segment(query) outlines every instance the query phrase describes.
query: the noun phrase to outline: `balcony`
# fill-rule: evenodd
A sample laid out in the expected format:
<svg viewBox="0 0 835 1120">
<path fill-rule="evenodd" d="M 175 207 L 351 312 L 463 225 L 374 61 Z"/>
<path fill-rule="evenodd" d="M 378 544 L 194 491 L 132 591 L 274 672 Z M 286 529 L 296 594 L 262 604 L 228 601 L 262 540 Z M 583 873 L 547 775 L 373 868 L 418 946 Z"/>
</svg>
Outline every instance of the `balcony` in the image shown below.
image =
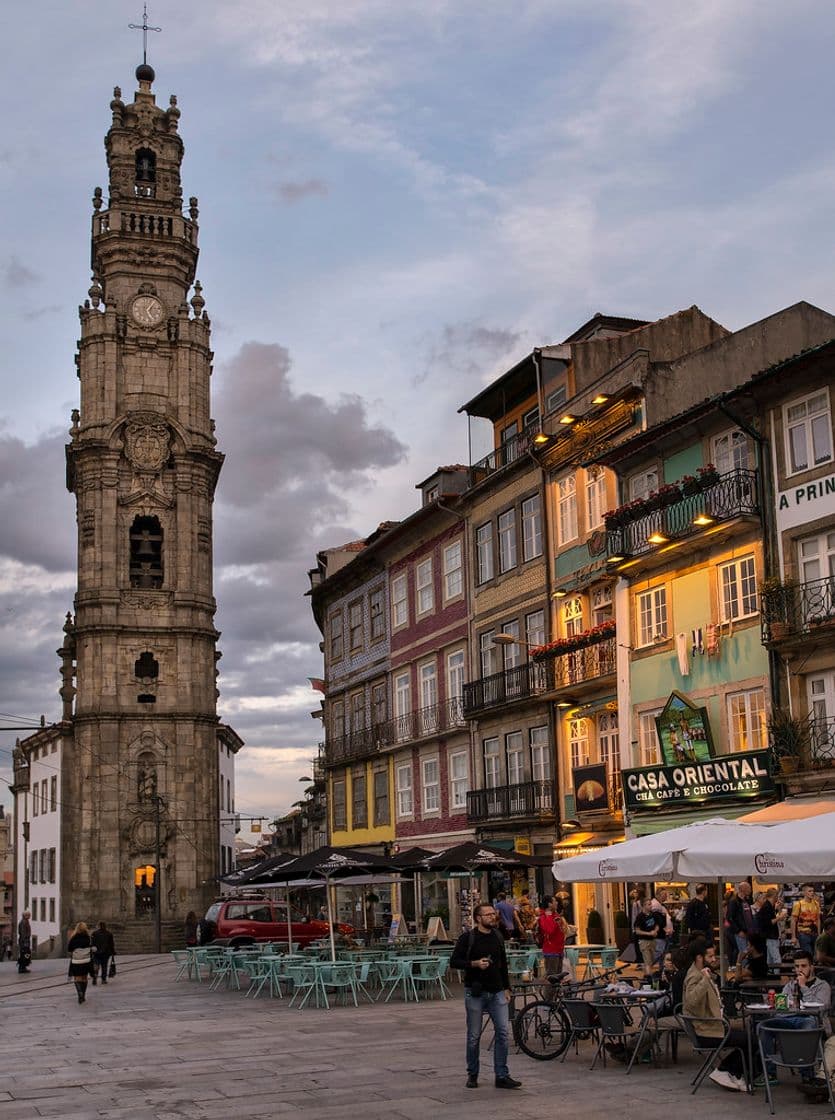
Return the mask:
<svg viewBox="0 0 835 1120">
<path fill-rule="evenodd" d="M 585 684 L 593 685 L 599 683 L 600 679 L 613 675 L 616 670 L 616 641 L 613 636 L 557 657 L 554 663 L 554 689 L 570 688 L 582 691 Z"/>
<path fill-rule="evenodd" d="M 328 740 L 326 751 L 326 765 L 331 767 L 371 756 L 386 748 L 412 742 L 464 727 L 465 723 L 462 698 L 454 697 L 446 702 L 421 708 L 414 711 Z"/>
<path fill-rule="evenodd" d="M 658 494 L 618 510 L 606 517 L 606 552 L 612 563 L 617 558 L 632 559 L 655 553 L 664 545 L 698 534 L 706 528 L 744 516 L 758 515 L 760 507 L 757 471 L 738 469 L 722 475 L 704 473 L 701 479 L 662 487 Z"/>
<path fill-rule="evenodd" d="M 521 665 L 464 685 L 463 700 L 463 715 L 467 718 L 474 718 L 484 712 L 523 700 L 534 698 L 546 692 L 548 687 L 547 671 L 542 664 L 527 662 Z"/>
<path fill-rule="evenodd" d="M 835 577 L 827 577 L 822 579 L 796 584 L 789 581 L 762 589 L 761 596 L 762 634 L 764 644 L 774 643 L 810 635 L 822 636 L 827 632 L 835 638 Z"/>
<path fill-rule="evenodd" d="M 525 429 L 517 435 L 503 442 L 488 455 L 470 467 L 469 486 L 474 486 L 496 472 L 519 460 L 528 450 L 534 435 L 539 431 L 538 427 L 534 426 Z"/>
<path fill-rule="evenodd" d="M 467 791 L 467 818 L 469 823 L 507 819 L 550 817 L 554 815 L 554 804 L 553 785 L 551 781 L 538 780 L 486 789 Z"/>
</svg>

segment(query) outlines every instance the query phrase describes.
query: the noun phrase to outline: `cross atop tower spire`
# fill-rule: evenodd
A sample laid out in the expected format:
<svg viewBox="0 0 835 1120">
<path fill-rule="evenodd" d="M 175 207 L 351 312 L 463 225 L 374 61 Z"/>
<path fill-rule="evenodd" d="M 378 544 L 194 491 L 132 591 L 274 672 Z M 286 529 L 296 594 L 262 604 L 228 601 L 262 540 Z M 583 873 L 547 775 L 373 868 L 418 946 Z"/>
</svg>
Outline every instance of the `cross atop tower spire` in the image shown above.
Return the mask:
<svg viewBox="0 0 835 1120">
<path fill-rule="evenodd" d="M 143 3 L 143 24 L 141 25 L 130 23 L 128 29 L 143 30 L 143 65 L 147 65 L 147 35 L 148 31 L 157 32 L 161 32 L 162 27 L 151 26 L 148 24 L 147 3 Z"/>
</svg>

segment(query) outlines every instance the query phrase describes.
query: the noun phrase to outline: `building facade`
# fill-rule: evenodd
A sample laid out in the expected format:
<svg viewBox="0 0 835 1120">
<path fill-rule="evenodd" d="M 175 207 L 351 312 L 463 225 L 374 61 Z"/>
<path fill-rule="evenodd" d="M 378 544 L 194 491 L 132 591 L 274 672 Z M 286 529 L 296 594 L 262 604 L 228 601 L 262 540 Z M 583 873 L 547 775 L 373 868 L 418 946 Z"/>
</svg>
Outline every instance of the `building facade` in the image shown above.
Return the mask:
<svg viewBox="0 0 835 1120">
<path fill-rule="evenodd" d="M 217 638 L 212 573 L 212 500 L 223 458 L 217 448 L 210 408 L 210 323 L 195 272 L 198 253 L 197 199 L 192 198 L 184 216 L 180 174 L 183 152 L 176 97 L 162 110 L 152 94 L 153 70 L 144 64 L 137 69 L 138 89 L 132 102 L 124 102 L 118 87 L 111 102 L 112 123 L 105 140 L 109 184 L 107 200 L 99 187 L 93 195 L 91 288 L 80 312 L 81 332 L 77 360 L 81 407 L 74 411 L 67 454 L 67 487 L 75 497 L 78 531 L 78 588 L 61 651 L 63 719 L 20 743 L 26 786 L 14 781 L 19 814 L 17 871 L 25 896 L 38 902 L 38 934 L 59 952 L 61 932 L 79 920 L 107 920 L 125 951 L 151 950 L 163 928 L 178 931 L 185 912 L 202 910 L 233 847 L 234 759 L 242 740 L 217 719 Z"/>
</svg>

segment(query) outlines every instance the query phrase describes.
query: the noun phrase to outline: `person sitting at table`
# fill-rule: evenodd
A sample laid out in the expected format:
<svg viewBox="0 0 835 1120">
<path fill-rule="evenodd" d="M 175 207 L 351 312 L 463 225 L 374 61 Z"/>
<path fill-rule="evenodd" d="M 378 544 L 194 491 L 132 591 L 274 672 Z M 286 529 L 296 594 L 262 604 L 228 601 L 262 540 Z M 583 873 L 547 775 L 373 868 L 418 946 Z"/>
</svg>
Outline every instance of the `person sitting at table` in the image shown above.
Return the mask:
<svg viewBox="0 0 835 1120">
<path fill-rule="evenodd" d="M 748 940 L 748 946 L 737 958 L 734 980 L 738 984 L 748 980 L 762 981 L 768 979 L 769 971 L 765 937 L 759 933 L 750 933 Z"/>
<path fill-rule="evenodd" d="M 816 976 L 811 954 L 804 950 L 798 950 L 794 956 L 794 966 L 795 976 L 784 985 L 782 992 L 791 1010 L 786 1014 L 779 1014 L 769 1018 L 766 1025 L 788 1030 L 799 1030 L 816 1029 L 819 1020 L 814 1016 L 802 1014 L 803 1004 L 816 1004 L 826 1011 L 820 1016 L 824 1031 L 828 1038 L 832 1034 L 828 1012 L 831 1001 L 831 990 L 828 984 Z M 773 1083 L 776 1079 L 776 1067 L 768 1060 L 773 1053 L 776 1043 L 773 1036 L 762 1035 L 762 1048 L 766 1061 L 765 1073 Z M 811 1070 L 801 1069 L 801 1082 L 812 1086 L 814 1079 Z"/>
<path fill-rule="evenodd" d="M 689 968 L 684 981 L 682 1015 L 693 1018 L 695 1030 L 700 1042 L 706 1046 L 715 1045 L 725 1032 L 721 1002 L 715 979 L 719 966 L 715 947 L 709 946 L 700 938 L 689 943 L 688 951 Z M 709 1077 L 714 1083 L 730 1091 L 743 1092 L 748 1090 L 744 1075 L 745 1068 L 743 1054 L 747 1051 L 748 1041 L 746 1032 L 740 1028 L 732 1028 L 727 1036 L 726 1045 L 730 1049 Z"/>
<path fill-rule="evenodd" d="M 659 982 L 659 990 L 665 994 L 647 1006 L 647 1012 L 651 1017 L 644 1034 L 641 1054 L 647 1052 L 656 1041 L 659 1031 L 679 1029 L 679 1024 L 675 1012 L 682 1007 L 683 989 L 686 971 L 686 957 L 683 950 L 677 949 L 665 954 Z M 633 1048 L 628 1038 L 627 1043 L 608 1043 L 604 1045 L 609 1055 L 619 1061 L 628 1062 Z"/>
<path fill-rule="evenodd" d="M 641 908 L 634 922 L 633 930 L 643 967 L 644 978 L 650 979 L 654 972 L 656 953 L 656 940 L 664 937 L 665 923 L 663 916 L 652 907 L 653 900 L 645 897 L 641 902 Z"/>
</svg>

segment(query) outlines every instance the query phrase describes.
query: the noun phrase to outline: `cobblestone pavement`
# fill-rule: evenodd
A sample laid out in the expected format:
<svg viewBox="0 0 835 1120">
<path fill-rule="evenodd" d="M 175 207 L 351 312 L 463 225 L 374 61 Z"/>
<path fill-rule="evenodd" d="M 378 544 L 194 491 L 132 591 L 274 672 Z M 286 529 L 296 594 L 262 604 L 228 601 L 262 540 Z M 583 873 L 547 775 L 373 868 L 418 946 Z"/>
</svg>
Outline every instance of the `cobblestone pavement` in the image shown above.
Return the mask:
<svg viewBox="0 0 835 1120">
<path fill-rule="evenodd" d="M 451 1001 L 296 1010 L 265 996 L 254 1002 L 233 991 L 210 992 L 206 985 L 174 980 L 175 968 L 166 957 L 119 957 L 119 975 L 106 987 L 89 988 L 87 1002 L 80 1006 L 66 978 L 66 961 L 36 961 L 30 975 L 19 975 L 13 962 L 0 963 L 0 1013 L 2 1024 L 0 1120 L 42 1117 L 160 1120 L 302 1116 L 309 1118 L 358 1117 L 362 1120 L 444 1120 L 448 1118 L 527 1120 L 544 1110 L 585 1120 L 614 1117 L 667 1120 L 696 1112 L 768 1117 L 764 1096 L 733 1094 L 707 1083 L 693 1099 L 688 1084 L 696 1066 L 685 1044 L 677 1065 L 662 1068 L 640 1065 L 627 1077 L 621 1064 L 589 1072 L 591 1053 L 589 1042 L 564 1062 L 536 1062 L 521 1054 L 511 1054 L 510 1070 L 524 1085 L 515 1092 L 494 1089 L 490 1053 L 482 1054 L 482 1086 L 476 1091 L 464 1088 L 464 1017 L 459 987 Z M 776 1089 L 777 1111 L 784 1116 L 828 1114 L 824 1106 L 808 1106 L 788 1082 Z"/>
</svg>

